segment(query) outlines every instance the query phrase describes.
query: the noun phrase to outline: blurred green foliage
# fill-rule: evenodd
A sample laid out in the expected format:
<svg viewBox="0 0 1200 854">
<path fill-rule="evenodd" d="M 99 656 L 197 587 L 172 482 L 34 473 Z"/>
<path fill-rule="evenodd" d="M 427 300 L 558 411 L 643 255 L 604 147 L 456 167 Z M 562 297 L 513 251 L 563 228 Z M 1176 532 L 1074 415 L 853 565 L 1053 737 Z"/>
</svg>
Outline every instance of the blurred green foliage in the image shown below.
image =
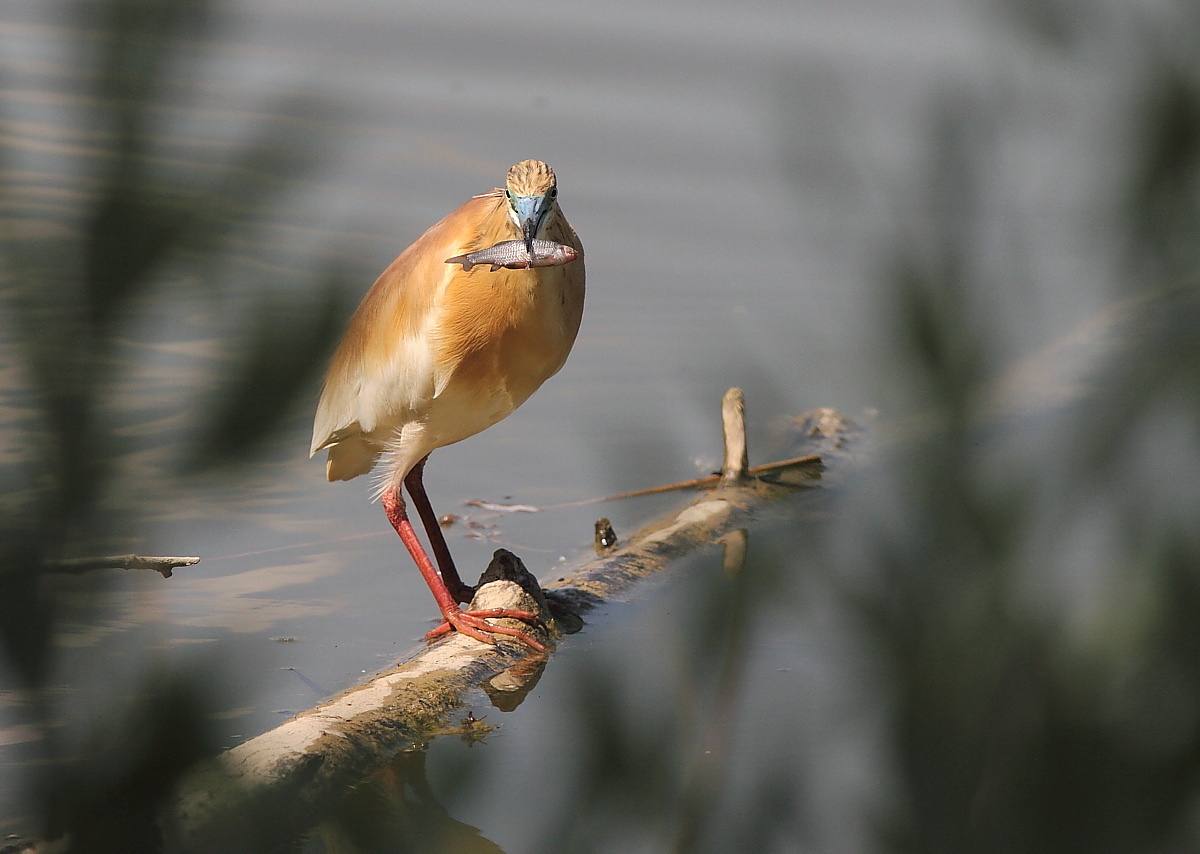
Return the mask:
<svg viewBox="0 0 1200 854">
<path fill-rule="evenodd" d="M 880 850 L 911 852 L 1115 852 L 1196 850 L 1200 774 L 1200 530 L 1196 525 L 1196 452 L 1200 444 L 1200 289 L 1200 132 L 1200 63 L 1194 49 L 1200 23 L 1189 4 L 1169 4 L 1155 23 L 1178 32 L 1140 32 L 1134 42 L 1144 61 L 1120 112 L 1130 131 L 1121 174 L 1095 177 L 1113 183 L 1113 231 L 1129 251 L 1118 274 L 1128 299 L 1090 333 L 1097 358 L 1081 386 L 1061 386 L 1050 409 L 1024 408 L 1019 396 L 996 408 L 994 392 L 1009 366 L 1000 362 L 1003 315 L 981 311 L 988 290 L 1013 284 L 981 273 L 979 236 L 995 133 L 986 103 L 950 104 L 934 126 L 925 233 L 902 241 L 884 298 L 902 376 L 923 417 L 911 436 L 891 445 L 845 509 L 822 561 L 847 577 L 846 593 L 874 645 L 886 675 L 885 726 L 893 804 L 878 836 Z M 1057 18 L 1053 49 L 1069 54 L 1100 26 L 1093 7 L 1068 39 L 1069 18 Z"/>
<path fill-rule="evenodd" d="M 35 800 L 48 838 L 65 838 L 69 850 L 126 852 L 159 850 L 153 817 L 180 773 L 215 749 L 207 725 L 207 699 L 219 677 L 183 671 L 144 674 L 134 699 L 94 713 L 95 732 L 67 733 L 50 687 L 56 679 L 55 637 L 67 616 L 67 599 L 103 604 L 106 573 L 65 581 L 47 568 L 58 557 L 99 555 L 137 531 L 138 501 L 112 487 L 126 460 L 113 432 L 114 387 L 132 367 L 122 339 L 134 333 L 140 308 L 153 294 L 191 289 L 214 304 L 222 298 L 216 282 L 231 245 L 317 157 L 317 139 L 292 129 L 289 116 L 321 105 L 295 99 L 265 112 L 278 116 L 246 143 L 229 145 L 213 163 L 170 156 L 169 116 L 191 100 L 190 76 L 214 17 L 210 0 L 81 0 L 64 7 L 63 28 L 76 38 L 70 67 L 59 70 L 59 84 L 80 90 L 58 116 L 64 136 L 86 131 L 88 142 L 57 161 L 55 145 L 31 155 L 8 149 L 0 162 L 0 193 L 6 198 L 4 227 L 0 229 L 0 314 L 19 388 L 5 388 L 7 397 L 22 402 L 26 416 L 9 424 L 22 453 L 0 470 L 0 658 L 28 695 L 28 723 L 42 732 Z M 240 329 L 225 329 L 220 345 L 230 358 L 206 423 L 196 426 L 196 447 L 179 455 L 192 471 L 223 465 L 257 451 L 289 413 L 295 393 L 311 388 L 344 311 L 336 274 L 331 269 L 273 282 Z M 21 207 L 47 163 L 69 179 L 66 205 Z"/>
</svg>

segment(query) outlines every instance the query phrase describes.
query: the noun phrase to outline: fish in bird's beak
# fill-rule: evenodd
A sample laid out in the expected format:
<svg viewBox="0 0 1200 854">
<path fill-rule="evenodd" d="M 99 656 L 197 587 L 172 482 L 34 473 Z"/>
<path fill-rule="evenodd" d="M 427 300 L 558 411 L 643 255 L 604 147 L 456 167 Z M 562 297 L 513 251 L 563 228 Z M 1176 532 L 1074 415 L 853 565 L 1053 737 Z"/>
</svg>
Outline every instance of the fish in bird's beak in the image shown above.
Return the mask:
<svg viewBox="0 0 1200 854">
<path fill-rule="evenodd" d="M 527 251 L 532 256 L 534 252 L 533 243 L 550 211 L 552 201 L 546 196 L 514 196 L 512 203 Z"/>
</svg>

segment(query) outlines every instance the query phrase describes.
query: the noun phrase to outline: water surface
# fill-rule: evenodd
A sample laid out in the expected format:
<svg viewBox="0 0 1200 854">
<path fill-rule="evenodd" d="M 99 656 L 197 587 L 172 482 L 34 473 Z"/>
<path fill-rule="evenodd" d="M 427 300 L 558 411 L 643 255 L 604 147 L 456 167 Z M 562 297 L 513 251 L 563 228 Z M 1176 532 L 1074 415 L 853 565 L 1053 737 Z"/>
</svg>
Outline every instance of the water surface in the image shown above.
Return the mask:
<svg viewBox="0 0 1200 854">
<path fill-rule="evenodd" d="M 167 284 L 130 325 L 115 407 L 128 454 L 125 489 L 146 499 L 130 551 L 199 555 L 203 562 L 166 580 L 147 574 L 122 574 L 102 614 L 63 636 L 63 691 L 85 698 L 117 696 L 126 684 L 98 684 L 96 668 L 132 671 L 155 655 L 185 662 L 212 650 L 229 669 L 222 738 L 236 744 L 416 649 L 437 612 L 363 480 L 327 485 L 320 462 L 306 459 L 315 385 L 260 456 L 235 472 L 179 480 L 174 474 L 180 448 L 228 360 L 229 339 L 261 292 L 311 293 L 314 269 L 333 258 L 348 275 L 347 307 L 407 242 L 464 200 L 501 182 L 510 163 L 530 156 L 556 168 L 562 206 L 587 247 L 588 298 L 582 329 L 568 365 L 512 417 L 476 438 L 433 454 L 426 480 L 436 509 L 470 518 L 449 529 L 450 546 L 470 579 L 501 545 L 518 553 L 545 580 L 589 555 L 592 519 L 603 513 L 625 532 L 672 500 L 634 501 L 536 514 L 493 515 L 463 505 L 470 498 L 547 506 L 685 479 L 710 470 L 720 461 L 719 399 L 729 385 L 746 389 L 754 464 L 783 449 L 775 418 L 826 405 L 859 417 L 894 406 L 880 343 L 879 281 L 896 234 L 914 223 L 905 199 L 927 166 L 929 119 L 949 95 L 1001 91 L 1010 98 L 1008 149 L 989 167 L 1021 216 L 996 213 L 1008 226 L 993 252 L 1021 242 L 1041 287 L 995 291 L 978 310 L 1014 321 L 1014 353 L 1051 341 L 1102 301 L 1103 287 L 1078 285 L 1098 265 L 1079 213 L 1091 200 L 1080 177 L 1097 156 L 1086 134 L 1101 107 L 1096 83 L 1062 72 L 1046 86 L 1032 86 L 1007 55 L 1006 23 L 989 6 L 945 2 L 749 3 L 393 3 L 243 0 L 228 5 L 175 82 L 192 94 L 160 111 L 163 161 L 220 158 L 273 118 L 319 142 L 314 165 L 236 236 L 211 291 L 189 291 Z M 103 130 L 81 126 L 76 33 L 58 5 L 23 1 L 0 16 L 5 154 L 4 226 L 39 234 L 70 225 L 72 205 L 89 190 L 81 176 L 105 158 Z M 24 745 L 37 735 L 16 725 L 2 729 L 0 816 L 11 815 Z M 0 399 L 0 427 L 23 430 L 29 415 L 9 334 Z M 532 746 L 560 713 L 551 697 L 507 717 L 502 738 Z M 468 814 L 509 850 L 522 850 L 520 833 L 483 799 Z M 765 708 L 792 716 L 803 691 L 784 675 L 753 708 L 752 729 Z M 762 639 L 763 674 L 796 655 L 806 642 L 787 633 Z M 567 657 L 612 634 L 600 627 L 566 642 Z M 621 655 L 651 656 L 647 644 L 634 644 Z"/>
</svg>

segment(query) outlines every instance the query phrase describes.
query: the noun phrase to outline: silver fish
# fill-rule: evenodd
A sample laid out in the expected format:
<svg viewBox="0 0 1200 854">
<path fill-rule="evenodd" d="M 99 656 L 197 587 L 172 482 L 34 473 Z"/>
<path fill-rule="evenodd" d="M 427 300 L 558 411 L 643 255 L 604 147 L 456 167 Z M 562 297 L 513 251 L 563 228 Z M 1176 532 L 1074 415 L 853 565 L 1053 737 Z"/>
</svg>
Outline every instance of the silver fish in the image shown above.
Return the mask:
<svg viewBox="0 0 1200 854">
<path fill-rule="evenodd" d="M 578 252 L 572 247 L 546 240 L 534 239 L 533 244 L 533 255 L 528 254 L 524 240 L 514 240 L 504 241 L 487 248 L 446 259 L 445 264 L 462 264 L 464 271 L 470 271 L 474 265 L 491 264 L 491 272 L 501 268 L 516 269 L 526 269 L 532 267 L 557 266 L 564 265 L 578 259 Z"/>
</svg>

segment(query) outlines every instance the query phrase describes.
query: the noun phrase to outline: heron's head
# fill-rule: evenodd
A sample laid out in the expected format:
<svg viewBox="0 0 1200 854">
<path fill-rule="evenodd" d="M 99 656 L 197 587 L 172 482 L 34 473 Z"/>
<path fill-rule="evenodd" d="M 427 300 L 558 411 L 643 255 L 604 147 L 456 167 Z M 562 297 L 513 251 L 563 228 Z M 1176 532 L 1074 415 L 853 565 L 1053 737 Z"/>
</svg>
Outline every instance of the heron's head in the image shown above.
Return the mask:
<svg viewBox="0 0 1200 854">
<path fill-rule="evenodd" d="M 532 242 L 540 233 L 554 207 L 557 191 L 555 175 L 550 166 L 538 160 L 526 160 L 513 165 L 508 173 L 505 192 L 511 218 L 521 233 L 529 253 L 533 254 Z"/>
</svg>

